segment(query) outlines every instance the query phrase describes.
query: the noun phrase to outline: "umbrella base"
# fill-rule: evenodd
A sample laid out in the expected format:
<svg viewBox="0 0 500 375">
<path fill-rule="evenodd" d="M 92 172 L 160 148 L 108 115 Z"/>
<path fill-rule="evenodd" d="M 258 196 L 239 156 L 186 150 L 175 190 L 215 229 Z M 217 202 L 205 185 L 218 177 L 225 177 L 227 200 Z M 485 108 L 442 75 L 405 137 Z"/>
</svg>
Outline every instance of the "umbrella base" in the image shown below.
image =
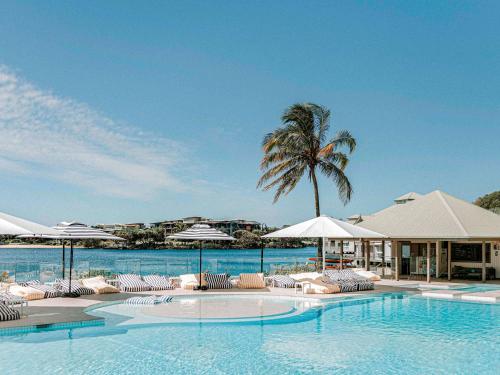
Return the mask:
<svg viewBox="0 0 500 375">
<path fill-rule="evenodd" d="M 75 298 L 80 297 L 80 294 L 76 292 L 73 292 L 69 293 L 64 293 L 63 296 L 69 298 Z"/>
<path fill-rule="evenodd" d="M 204 291 L 208 290 L 208 287 L 204 285 L 205 286 L 197 286 L 193 287 L 193 290 L 198 291 Z"/>
</svg>

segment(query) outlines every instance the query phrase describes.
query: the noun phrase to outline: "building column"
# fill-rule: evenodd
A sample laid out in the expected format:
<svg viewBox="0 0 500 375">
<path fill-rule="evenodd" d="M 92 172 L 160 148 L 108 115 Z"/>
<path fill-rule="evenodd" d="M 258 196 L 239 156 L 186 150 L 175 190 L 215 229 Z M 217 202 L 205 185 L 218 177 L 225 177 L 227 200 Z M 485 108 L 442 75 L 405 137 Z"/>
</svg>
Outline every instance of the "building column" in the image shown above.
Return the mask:
<svg viewBox="0 0 500 375">
<path fill-rule="evenodd" d="M 436 270 L 435 275 L 436 279 L 439 279 L 440 274 L 441 252 L 441 241 L 436 241 Z"/>
<path fill-rule="evenodd" d="M 365 253 L 365 269 L 368 271 L 370 271 L 370 241 L 365 241 L 366 245 L 365 246 L 366 255 Z"/>
<path fill-rule="evenodd" d="M 398 241 L 392 241 L 391 247 L 391 251 L 393 255 L 393 258 L 395 263 L 394 267 L 395 271 L 395 280 L 399 282 L 399 246 Z"/>
<path fill-rule="evenodd" d="M 382 277 L 386 276 L 385 275 L 385 241 L 383 240 L 381 241 L 382 251 Z"/>
<path fill-rule="evenodd" d="M 340 268 L 342 271 L 343 267 L 343 262 L 344 252 L 343 245 L 343 241 L 340 241 Z"/>
<path fill-rule="evenodd" d="M 451 241 L 448 241 L 447 254 L 447 265 L 448 281 L 452 280 L 451 279 L 451 271 L 452 273 L 451 260 L 452 245 Z"/>
<path fill-rule="evenodd" d="M 431 281 L 430 269 L 431 257 L 431 243 L 429 240 L 427 243 L 427 251 L 426 255 L 427 259 L 426 264 L 427 283 L 430 283 Z"/>
<path fill-rule="evenodd" d="M 482 281 L 483 283 L 486 282 L 486 243 L 484 240 L 482 243 Z"/>
</svg>

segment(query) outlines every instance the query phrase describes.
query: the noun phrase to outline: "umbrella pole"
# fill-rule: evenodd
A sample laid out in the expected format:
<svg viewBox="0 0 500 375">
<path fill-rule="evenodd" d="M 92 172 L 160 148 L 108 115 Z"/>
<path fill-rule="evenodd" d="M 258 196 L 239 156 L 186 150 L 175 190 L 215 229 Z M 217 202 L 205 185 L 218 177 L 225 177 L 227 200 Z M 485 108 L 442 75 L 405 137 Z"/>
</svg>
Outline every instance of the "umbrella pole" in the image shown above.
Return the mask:
<svg viewBox="0 0 500 375">
<path fill-rule="evenodd" d="M 65 244 L 64 240 L 61 240 L 62 246 L 62 278 L 64 281 L 65 277 Z"/>
<path fill-rule="evenodd" d="M 261 251 L 260 258 L 261 256 L 260 261 L 260 272 L 263 273 L 263 268 L 264 252 L 264 241 L 261 241 Z"/>
<path fill-rule="evenodd" d="M 72 277 L 73 259 L 73 241 L 71 238 L 70 243 L 70 265 L 69 282 L 69 294 L 71 294 L 72 290 Z"/>
<path fill-rule="evenodd" d="M 199 288 L 201 291 L 202 283 L 202 246 L 203 242 L 201 241 L 200 240 L 199 253 Z"/>
</svg>

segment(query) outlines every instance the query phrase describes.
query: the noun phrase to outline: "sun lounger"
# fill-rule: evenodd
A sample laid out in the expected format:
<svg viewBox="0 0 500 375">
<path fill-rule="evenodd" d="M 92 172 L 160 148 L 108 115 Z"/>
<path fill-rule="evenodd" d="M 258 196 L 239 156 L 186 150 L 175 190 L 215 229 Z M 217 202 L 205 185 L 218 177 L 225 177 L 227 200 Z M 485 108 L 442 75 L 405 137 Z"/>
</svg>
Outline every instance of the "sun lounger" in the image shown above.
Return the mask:
<svg viewBox="0 0 500 375">
<path fill-rule="evenodd" d="M 340 292 L 340 288 L 337 284 L 331 283 L 325 283 L 322 279 L 322 274 L 315 272 L 307 272 L 309 273 L 291 274 L 288 276 L 297 282 L 295 283 L 302 284 L 303 292 L 307 294 L 332 294 Z"/>
<path fill-rule="evenodd" d="M 265 285 L 264 277 L 262 273 L 244 273 L 240 274 L 239 279 L 237 283 L 237 287 L 243 289 L 261 289 L 266 288 L 266 283 Z"/>
<path fill-rule="evenodd" d="M 361 268 L 356 268 L 351 270 L 358 275 L 363 277 L 371 281 L 380 281 L 381 279 L 381 277 L 375 273 L 374 272 L 365 270 Z"/>
<path fill-rule="evenodd" d="M 370 290 L 374 289 L 374 283 L 371 281 L 357 274 L 351 269 L 346 269 L 344 270 L 328 270 L 324 271 L 323 276 L 323 281 L 327 283 L 331 282 L 339 285 L 341 289 L 341 292 L 349 292 Z"/>
<path fill-rule="evenodd" d="M 151 290 L 171 290 L 175 289 L 175 285 L 173 284 L 169 281 L 168 277 L 157 275 L 145 275 L 147 276 L 143 276 L 143 280 L 150 286 Z"/>
<path fill-rule="evenodd" d="M 44 292 L 44 298 L 52 298 L 59 297 L 63 294 L 61 292 L 52 286 L 48 285 L 42 284 L 37 280 L 33 280 L 20 284 L 23 286 L 28 286 L 41 291 Z"/>
<path fill-rule="evenodd" d="M 21 314 L 22 316 L 23 308 L 28 306 L 28 302 L 24 298 L 14 295 L 11 294 L 7 292 L 2 292 L 4 293 L 0 293 L 0 303 L 12 308 L 12 307 L 19 306 L 21 310 Z"/>
<path fill-rule="evenodd" d="M 182 289 L 191 290 L 200 285 L 199 274 L 184 274 L 179 276 L 179 277 L 181 281 L 180 285 Z M 204 273 L 202 273 L 201 276 L 201 286 L 207 286 L 207 284 Z"/>
<path fill-rule="evenodd" d="M 228 289 L 232 288 L 232 285 L 229 279 L 229 275 L 226 273 L 222 273 L 216 274 L 206 273 L 205 275 L 205 279 L 207 284 L 207 288 L 210 289 Z"/>
<path fill-rule="evenodd" d="M 296 283 L 294 279 L 287 275 L 272 275 L 274 276 L 270 276 L 271 284 L 273 287 L 284 288 L 294 288 Z"/>
<path fill-rule="evenodd" d="M 72 280 L 71 287 L 71 291 L 72 293 L 76 293 L 80 295 L 90 295 L 95 294 L 94 290 L 83 285 L 77 280 Z M 63 293 L 69 293 L 69 280 L 59 280 L 57 281 L 56 282 L 56 288 L 60 290 Z"/>
<path fill-rule="evenodd" d="M 141 279 L 139 275 L 133 274 L 123 274 L 117 276 L 119 282 L 120 290 L 124 292 L 135 292 L 148 291 L 152 288 L 145 282 Z"/>
<path fill-rule="evenodd" d="M 7 321 L 16 320 L 20 319 L 20 312 L 2 303 L 0 303 L 0 321 Z"/>
<path fill-rule="evenodd" d="M 13 295 L 24 298 L 26 300 L 34 300 L 43 299 L 46 293 L 42 291 L 34 288 L 30 286 L 23 286 L 16 284 L 14 284 L 9 286 L 8 292 Z"/>
<path fill-rule="evenodd" d="M 118 293 L 120 290 L 116 287 L 106 283 L 104 277 L 100 276 L 96 276 L 98 277 L 89 278 L 80 280 L 81 284 L 85 287 L 92 289 L 96 294 L 101 294 Z"/>
</svg>

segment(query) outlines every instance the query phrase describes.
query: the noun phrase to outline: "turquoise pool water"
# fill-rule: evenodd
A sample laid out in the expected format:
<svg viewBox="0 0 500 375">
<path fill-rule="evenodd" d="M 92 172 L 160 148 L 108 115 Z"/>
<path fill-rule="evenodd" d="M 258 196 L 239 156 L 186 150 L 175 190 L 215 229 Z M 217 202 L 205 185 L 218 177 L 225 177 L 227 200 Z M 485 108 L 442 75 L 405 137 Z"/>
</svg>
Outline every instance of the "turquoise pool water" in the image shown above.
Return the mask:
<svg viewBox="0 0 500 375">
<path fill-rule="evenodd" d="M 500 367 L 500 306 L 449 301 L 431 300 L 409 295 L 393 294 L 383 296 L 323 304 L 309 308 L 299 314 L 275 320 L 242 321 L 225 323 L 200 321 L 170 324 L 149 324 L 141 326 L 128 326 L 126 322 L 109 324 L 99 327 L 87 327 L 34 332 L 0 337 L 0 367 L 4 373 L 15 374 L 39 373 L 60 374 L 253 374 L 400 374 L 497 374 Z"/>
</svg>

